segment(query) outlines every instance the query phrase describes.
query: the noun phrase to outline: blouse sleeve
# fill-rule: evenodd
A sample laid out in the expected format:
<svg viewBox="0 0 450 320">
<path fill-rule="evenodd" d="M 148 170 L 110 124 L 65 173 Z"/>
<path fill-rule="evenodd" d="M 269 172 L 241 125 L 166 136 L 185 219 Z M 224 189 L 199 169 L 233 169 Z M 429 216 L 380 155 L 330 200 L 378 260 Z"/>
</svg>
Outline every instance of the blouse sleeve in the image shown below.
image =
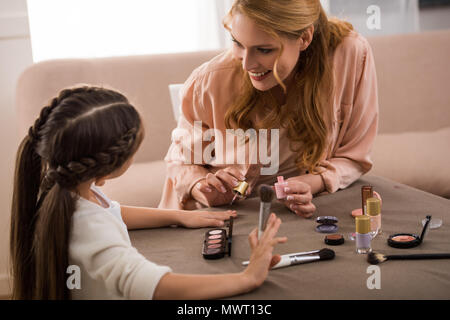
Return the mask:
<svg viewBox="0 0 450 320">
<path fill-rule="evenodd" d="M 342 106 L 343 110 L 340 112 L 344 113 L 338 140 L 331 157 L 321 162 L 319 166 L 323 168 L 321 174 L 327 191 L 331 193 L 341 189 L 345 188 L 355 181 L 363 174 L 368 172 L 372 167 L 372 163 L 370 154 L 377 132 L 379 107 L 378 106 L 377 81 L 374 59 L 371 49 L 366 39 L 363 42 L 364 45 L 358 60 L 362 62 L 356 70 L 358 74 L 354 88 L 353 103 Z"/>
<path fill-rule="evenodd" d="M 176 197 L 180 208 L 183 208 L 183 204 L 189 199 L 192 187 L 200 180 L 206 177 L 209 171 L 203 161 L 202 155 L 205 144 L 202 138 L 203 132 L 209 128 L 211 120 L 211 111 L 204 108 L 204 101 L 205 97 L 200 93 L 199 85 L 200 80 L 197 72 L 195 70 L 190 77 L 185 83 L 181 91 L 182 96 L 180 117 L 178 121 L 177 127 L 172 133 L 172 141 L 165 159 L 166 165 L 166 183 L 163 197 Z"/>
</svg>

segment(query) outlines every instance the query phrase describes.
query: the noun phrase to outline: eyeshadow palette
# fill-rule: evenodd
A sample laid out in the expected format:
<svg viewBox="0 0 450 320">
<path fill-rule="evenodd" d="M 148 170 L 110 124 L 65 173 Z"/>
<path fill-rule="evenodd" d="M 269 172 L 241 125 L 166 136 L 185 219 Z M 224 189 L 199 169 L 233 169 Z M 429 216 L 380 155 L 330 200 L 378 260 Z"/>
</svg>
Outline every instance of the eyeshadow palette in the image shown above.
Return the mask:
<svg viewBox="0 0 450 320">
<path fill-rule="evenodd" d="M 223 257 L 227 252 L 230 257 L 231 253 L 232 235 L 233 221 L 233 217 L 230 217 L 228 228 L 228 235 L 226 229 L 211 229 L 205 233 L 205 238 L 203 243 L 203 247 L 202 254 L 205 259 L 218 259 Z"/>
<path fill-rule="evenodd" d="M 332 216 L 321 216 L 316 219 L 316 221 L 319 225 L 316 226 L 316 231 L 322 233 L 334 233 L 338 230 L 338 226 L 336 224 L 338 223 L 338 219 L 336 217 Z"/>
</svg>

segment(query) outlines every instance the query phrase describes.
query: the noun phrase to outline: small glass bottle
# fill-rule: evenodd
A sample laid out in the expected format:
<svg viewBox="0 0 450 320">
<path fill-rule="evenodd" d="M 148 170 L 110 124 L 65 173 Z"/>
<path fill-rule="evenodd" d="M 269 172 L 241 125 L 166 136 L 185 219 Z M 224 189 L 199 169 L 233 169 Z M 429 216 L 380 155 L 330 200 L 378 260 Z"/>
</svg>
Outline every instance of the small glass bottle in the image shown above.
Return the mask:
<svg viewBox="0 0 450 320">
<path fill-rule="evenodd" d="M 367 199 L 373 197 L 374 195 L 373 191 L 373 187 L 369 185 L 367 185 L 361 187 L 362 208 L 362 213 L 363 215 L 367 215 Z"/>
<path fill-rule="evenodd" d="M 370 220 L 369 216 L 365 215 L 355 217 L 356 227 L 356 253 L 363 254 L 368 253 L 372 251 L 371 245 L 371 241 L 372 237 L 370 233 Z"/>
<path fill-rule="evenodd" d="M 367 212 L 370 218 L 371 229 L 371 233 L 373 239 L 377 234 L 381 233 L 381 203 L 379 199 L 377 198 L 370 198 L 368 199 L 367 200 Z"/>
</svg>

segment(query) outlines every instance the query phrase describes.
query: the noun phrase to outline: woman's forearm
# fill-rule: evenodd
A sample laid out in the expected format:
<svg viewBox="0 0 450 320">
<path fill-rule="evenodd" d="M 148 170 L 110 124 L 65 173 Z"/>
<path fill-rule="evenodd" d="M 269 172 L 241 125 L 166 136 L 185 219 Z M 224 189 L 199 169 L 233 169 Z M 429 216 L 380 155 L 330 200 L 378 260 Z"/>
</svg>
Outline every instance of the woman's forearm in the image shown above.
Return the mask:
<svg viewBox="0 0 450 320">
<path fill-rule="evenodd" d="M 162 209 L 142 207 L 121 206 L 121 210 L 122 218 L 124 222 L 129 230 L 135 229 L 154 228 L 163 227 L 180 223 L 178 220 L 179 210 Z"/>
<path fill-rule="evenodd" d="M 243 272 L 239 273 L 214 275 L 194 275 L 169 273 L 162 277 L 155 290 L 153 299 L 180 299 L 187 300 L 215 299 L 232 296 L 253 290 L 256 286 L 250 278 Z"/>
<path fill-rule="evenodd" d="M 308 184 L 311 188 L 311 194 L 314 195 L 319 193 L 325 191 L 325 185 L 322 176 L 319 174 L 305 174 L 287 179 L 287 181 L 291 180 L 303 182 Z"/>
</svg>

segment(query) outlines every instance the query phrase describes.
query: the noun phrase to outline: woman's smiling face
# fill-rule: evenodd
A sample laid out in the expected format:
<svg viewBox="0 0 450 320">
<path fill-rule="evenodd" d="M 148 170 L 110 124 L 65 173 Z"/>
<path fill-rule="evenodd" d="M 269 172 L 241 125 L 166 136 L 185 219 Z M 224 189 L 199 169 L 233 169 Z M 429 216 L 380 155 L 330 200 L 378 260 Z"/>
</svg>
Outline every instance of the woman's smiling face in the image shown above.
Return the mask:
<svg viewBox="0 0 450 320">
<path fill-rule="evenodd" d="M 233 39 L 233 53 L 234 57 L 242 62 L 243 69 L 248 73 L 253 85 L 257 90 L 264 91 L 271 89 L 279 84 L 276 79 L 273 72 L 274 65 L 281 49 L 279 41 L 269 34 L 261 29 L 254 21 L 243 14 L 237 13 L 233 15 L 230 32 Z M 283 44 L 283 52 L 278 61 L 277 68 L 278 77 L 284 82 L 293 72 L 299 58 L 300 52 L 304 43 L 303 38 L 293 39 L 280 36 L 280 39 Z"/>
</svg>

